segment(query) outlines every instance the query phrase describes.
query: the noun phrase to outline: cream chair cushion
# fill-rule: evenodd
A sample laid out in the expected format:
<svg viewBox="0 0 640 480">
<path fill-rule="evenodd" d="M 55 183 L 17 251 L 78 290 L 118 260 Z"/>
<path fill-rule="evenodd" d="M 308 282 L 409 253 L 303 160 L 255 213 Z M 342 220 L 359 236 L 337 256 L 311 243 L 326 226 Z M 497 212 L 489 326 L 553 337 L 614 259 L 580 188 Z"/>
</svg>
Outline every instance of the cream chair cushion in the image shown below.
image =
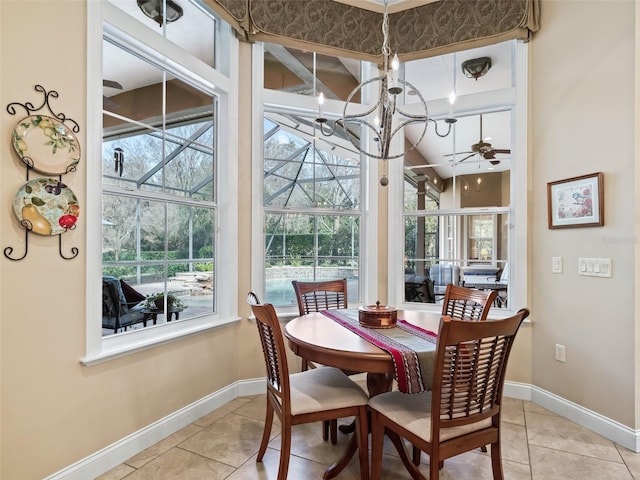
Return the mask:
<svg viewBox="0 0 640 480">
<path fill-rule="evenodd" d="M 333 367 L 322 367 L 290 375 L 291 409 L 293 415 L 336 409 L 358 405 L 366 405 L 369 399 L 362 389 L 353 381 L 348 378 L 341 370 Z"/>
<path fill-rule="evenodd" d="M 398 391 L 393 391 L 370 398 L 369 406 L 421 438 L 431 442 L 431 390 L 416 394 L 405 394 Z M 440 442 L 465 434 L 492 426 L 490 418 L 472 424 L 444 429 L 440 431 Z"/>
</svg>

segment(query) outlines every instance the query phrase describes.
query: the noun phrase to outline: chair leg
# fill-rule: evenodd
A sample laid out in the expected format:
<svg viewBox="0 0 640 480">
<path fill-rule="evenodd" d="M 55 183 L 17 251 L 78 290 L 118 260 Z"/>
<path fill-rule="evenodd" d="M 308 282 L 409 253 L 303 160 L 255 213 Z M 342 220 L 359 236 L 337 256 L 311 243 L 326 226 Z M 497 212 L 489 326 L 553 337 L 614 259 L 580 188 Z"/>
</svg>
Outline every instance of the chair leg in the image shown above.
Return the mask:
<svg viewBox="0 0 640 480">
<path fill-rule="evenodd" d="M 487 452 L 487 448 L 486 446 L 482 446 L 481 449 L 481 451 L 485 453 Z"/>
<path fill-rule="evenodd" d="M 421 455 L 421 451 L 418 447 L 414 446 L 413 445 L 412 454 L 412 458 L 414 465 L 419 466 L 420 464 Z"/>
<path fill-rule="evenodd" d="M 337 431 L 338 429 L 337 420 L 327 420 L 323 421 L 322 430 L 323 438 L 324 442 L 330 439 L 332 444 L 335 445 L 337 444 Z"/>
<path fill-rule="evenodd" d="M 257 457 L 257 462 L 262 462 L 263 457 L 265 453 L 268 444 L 272 426 L 273 420 L 274 410 L 272 405 L 268 398 L 267 399 L 266 413 L 265 420 L 265 424 L 262 438 Z"/>
<path fill-rule="evenodd" d="M 369 480 L 369 458 L 368 451 L 369 447 L 368 436 L 368 420 L 367 407 L 363 406 L 359 408 L 359 412 L 356 418 L 356 430 L 358 450 L 359 453 L 360 475 L 361 480 Z"/>
<path fill-rule="evenodd" d="M 502 465 L 501 452 L 500 441 L 491 444 L 491 456 L 493 475 L 494 480 L 503 480 L 504 478 Z"/>
<path fill-rule="evenodd" d="M 330 425 L 330 433 L 331 443 L 334 445 L 338 444 L 337 443 L 337 432 L 338 428 L 336 419 L 329 421 Z"/>
<path fill-rule="evenodd" d="M 282 420 L 281 443 L 280 459 L 277 480 L 287 480 L 291 446 L 291 425 L 290 420 L 283 418 Z"/>
<path fill-rule="evenodd" d="M 436 461 L 432 456 L 430 459 L 429 476 L 429 480 L 439 480 L 439 471 L 441 467 L 440 464 L 443 462 L 439 461 Z"/>
<path fill-rule="evenodd" d="M 384 437 L 384 427 L 380 422 L 378 413 L 372 410 L 371 415 L 371 467 L 370 476 L 371 480 L 381 480 L 382 466 L 382 457 Z"/>
</svg>

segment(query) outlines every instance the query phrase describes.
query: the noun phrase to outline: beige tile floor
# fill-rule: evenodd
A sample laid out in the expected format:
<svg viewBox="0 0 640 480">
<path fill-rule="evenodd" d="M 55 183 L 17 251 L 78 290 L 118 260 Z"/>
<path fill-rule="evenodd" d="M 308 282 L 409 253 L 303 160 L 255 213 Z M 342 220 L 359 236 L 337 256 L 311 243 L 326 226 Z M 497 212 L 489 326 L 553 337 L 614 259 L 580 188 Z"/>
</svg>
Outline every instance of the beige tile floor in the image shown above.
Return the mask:
<svg viewBox="0 0 640 480">
<path fill-rule="evenodd" d="M 272 429 L 272 438 L 262 463 L 255 462 L 264 424 L 265 397 L 261 395 L 237 398 L 149 448 L 101 476 L 97 480 L 223 480 L 273 480 L 277 478 L 280 438 L 279 424 Z M 503 413 L 503 465 L 506 480 L 607 480 L 640 479 L 640 455 L 626 449 L 531 402 L 505 398 L 505 407 Z M 348 437 L 340 433 L 337 446 L 322 441 L 319 423 L 294 427 L 288 480 L 321 479 L 324 471 L 343 451 Z M 443 480 L 492 480 L 489 455 L 478 450 L 447 460 L 439 477 Z M 410 479 L 391 444 L 385 446 L 383 480 Z M 356 458 L 336 479 L 359 480 L 358 464 Z M 428 478 L 428 457 L 423 455 L 422 473 Z"/>
</svg>

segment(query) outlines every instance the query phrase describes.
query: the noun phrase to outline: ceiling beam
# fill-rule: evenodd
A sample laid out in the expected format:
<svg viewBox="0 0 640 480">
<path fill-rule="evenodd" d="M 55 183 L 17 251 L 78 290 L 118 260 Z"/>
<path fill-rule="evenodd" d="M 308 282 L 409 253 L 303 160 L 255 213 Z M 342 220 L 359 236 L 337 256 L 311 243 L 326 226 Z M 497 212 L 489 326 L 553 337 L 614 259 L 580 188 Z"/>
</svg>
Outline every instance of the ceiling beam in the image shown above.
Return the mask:
<svg viewBox="0 0 640 480">
<path fill-rule="evenodd" d="M 288 69 L 297 77 L 304 82 L 308 89 L 312 89 L 314 84 L 314 77 L 313 72 L 310 72 L 305 65 L 301 62 L 283 46 L 266 43 L 264 45 L 266 51 L 272 55 L 282 64 Z M 335 99 L 339 98 L 335 93 L 320 80 L 316 78 L 315 81 L 317 91 L 321 91 L 325 93 L 325 97 Z"/>
</svg>

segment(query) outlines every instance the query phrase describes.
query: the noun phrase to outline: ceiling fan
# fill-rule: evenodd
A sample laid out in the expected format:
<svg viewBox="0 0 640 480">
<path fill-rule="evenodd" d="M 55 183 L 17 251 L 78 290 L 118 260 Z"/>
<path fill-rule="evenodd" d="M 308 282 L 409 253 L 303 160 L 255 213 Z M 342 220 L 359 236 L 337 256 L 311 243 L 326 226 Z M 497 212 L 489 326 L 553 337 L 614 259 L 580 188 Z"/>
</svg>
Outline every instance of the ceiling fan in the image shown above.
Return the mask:
<svg viewBox="0 0 640 480">
<path fill-rule="evenodd" d="M 458 163 L 462 162 L 476 155 L 480 156 L 484 159 L 489 161 L 493 166 L 499 164 L 501 160 L 495 157 L 496 154 L 511 154 L 511 149 L 503 149 L 493 148 L 491 143 L 486 142 L 491 138 L 483 139 L 483 121 L 482 114 L 479 115 L 480 121 L 480 138 L 479 142 L 472 145 L 470 151 L 444 155 L 445 156 L 463 155 L 468 154 L 467 156 L 458 161 Z"/>
</svg>

